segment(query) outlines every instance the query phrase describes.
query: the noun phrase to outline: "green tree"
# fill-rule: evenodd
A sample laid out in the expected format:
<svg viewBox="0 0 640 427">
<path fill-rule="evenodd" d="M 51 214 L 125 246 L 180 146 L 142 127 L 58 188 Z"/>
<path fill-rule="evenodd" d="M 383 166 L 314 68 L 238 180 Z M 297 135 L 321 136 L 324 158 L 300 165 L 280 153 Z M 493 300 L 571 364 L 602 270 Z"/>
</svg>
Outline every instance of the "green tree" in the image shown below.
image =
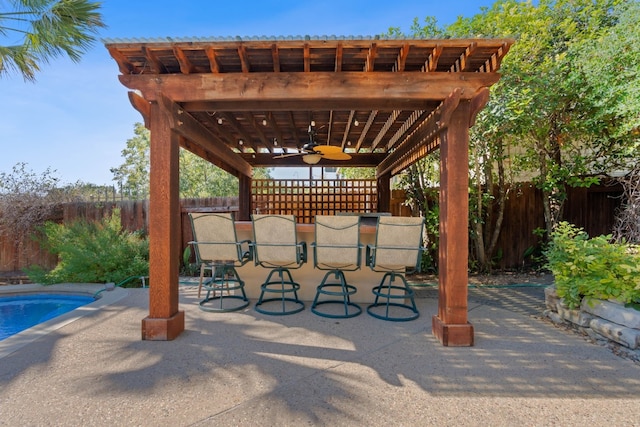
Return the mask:
<svg viewBox="0 0 640 427">
<path fill-rule="evenodd" d="M 341 178 L 346 179 L 374 179 L 376 174 L 375 168 L 368 168 L 358 167 L 360 168 L 352 167 L 340 167 L 338 170 L 338 174 Z"/>
<path fill-rule="evenodd" d="M 585 72 L 576 66 L 585 60 L 585 46 L 601 46 L 600 39 L 614 30 L 625 10 L 615 8 L 626 2 L 615 0 L 543 0 L 536 6 L 529 2 L 497 1 L 491 8 L 483 9 L 483 14 L 470 18 L 462 18 L 446 29 L 450 35 L 514 36 L 517 41 L 503 61 L 501 69 L 504 78 L 492 88 L 492 100 L 481 118 L 482 122 L 472 139 L 488 143 L 493 163 L 502 159 L 505 148 L 513 153 L 511 163 L 521 175 L 533 176 L 533 181 L 543 193 L 545 223 L 549 234 L 562 216 L 567 186 L 588 186 L 597 181 L 595 175 L 618 165 L 626 143 L 614 132 L 602 115 L 602 104 L 595 102 L 599 96 L 585 96 L 598 93 L 598 89 L 585 80 Z M 614 51 L 624 50 L 624 45 L 616 44 Z M 597 58 L 603 62 L 601 53 L 598 49 Z M 486 184 L 489 177 L 485 174 Z"/>
<path fill-rule="evenodd" d="M 492 87 L 490 102 L 480 114 L 470 135 L 470 220 L 476 260 L 482 269 L 489 270 L 494 257 L 504 213 L 504 205 L 514 180 L 531 179 L 543 193 L 545 223 L 549 234 L 562 215 L 567 186 L 588 186 L 597 181 L 597 176 L 636 161 L 638 157 L 638 122 L 640 118 L 638 34 L 637 17 L 640 11 L 637 0 L 542 0 L 536 3 L 513 0 L 498 0 L 490 7 L 482 8 L 480 14 L 460 19 L 441 30 L 433 18 L 427 18 L 422 28 L 416 18 L 411 28 L 413 35 L 450 38 L 485 37 L 513 37 L 517 40 L 501 64 L 502 79 Z M 408 185 L 417 185 L 421 181 L 414 178 L 407 179 Z M 401 35 L 398 28 L 390 28 L 389 35 Z"/>
<path fill-rule="evenodd" d="M 186 150 L 180 150 L 180 195 L 184 198 L 199 198 L 215 196 L 238 196 L 238 180 L 232 175 L 203 159 Z"/>
<path fill-rule="evenodd" d="M 113 175 L 113 180 L 118 184 L 120 192 L 128 197 L 136 199 L 144 199 L 148 197 L 149 191 L 149 164 L 150 132 L 140 123 L 134 124 L 134 132 L 135 136 L 126 141 L 126 148 L 121 153 L 124 161 L 120 166 L 109 169 Z"/>
<path fill-rule="evenodd" d="M 40 64 L 49 62 L 51 59 L 65 55 L 75 62 L 79 61 L 82 53 L 86 52 L 95 40 L 98 29 L 105 27 L 99 12 L 100 3 L 83 0 L 13 0 L 0 3 L 0 77 L 12 71 L 20 73 L 25 80 L 33 81 L 40 68 Z M 15 39 L 20 41 L 13 45 Z"/>
</svg>

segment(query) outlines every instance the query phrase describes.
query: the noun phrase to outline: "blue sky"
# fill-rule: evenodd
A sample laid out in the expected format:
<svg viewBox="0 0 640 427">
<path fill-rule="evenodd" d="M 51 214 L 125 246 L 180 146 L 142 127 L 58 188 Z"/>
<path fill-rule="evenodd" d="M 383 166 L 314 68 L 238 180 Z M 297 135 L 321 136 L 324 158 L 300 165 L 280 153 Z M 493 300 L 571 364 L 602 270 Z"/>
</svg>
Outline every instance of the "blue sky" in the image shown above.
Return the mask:
<svg viewBox="0 0 640 427">
<path fill-rule="evenodd" d="M 24 82 L 20 76 L 14 74 L 0 78 L 0 172 L 10 172 L 15 163 L 24 162 L 38 175 L 50 167 L 64 184 L 79 181 L 96 184 L 113 184 L 109 169 L 122 164 L 121 151 L 133 134 L 134 124 L 143 120 L 128 102 L 127 89 L 118 82 L 118 69 L 100 40 L 77 64 L 62 58 L 45 65 L 34 83 Z M 291 1 L 287 0 L 235 1 L 184 0 L 180 2 L 161 0 L 104 0 L 102 8 L 103 18 L 108 27 L 100 32 L 99 38 L 130 38 L 319 35 L 369 36 L 383 33 L 393 26 L 408 32 L 414 17 L 423 23 L 425 16 L 435 16 L 440 25 L 451 23 L 460 15 L 471 16 L 480 12 L 480 7 L 492 5 L 494 1 L 472 0 L 353 0 Z M 0 39 L 0 44 L 9 44 L 5 39 Z"/>
</svg>

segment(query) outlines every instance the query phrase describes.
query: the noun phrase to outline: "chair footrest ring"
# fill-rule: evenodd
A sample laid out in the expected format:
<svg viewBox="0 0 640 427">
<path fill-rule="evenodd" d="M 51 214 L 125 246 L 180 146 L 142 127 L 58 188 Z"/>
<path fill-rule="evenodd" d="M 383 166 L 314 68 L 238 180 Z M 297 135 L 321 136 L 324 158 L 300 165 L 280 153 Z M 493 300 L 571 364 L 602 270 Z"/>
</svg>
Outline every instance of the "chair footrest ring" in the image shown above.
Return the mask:
<svg viewBox="0 0 640 427">
<path fill-rule="evenodd" d="M 416 308 L 410 305 L 398 303 L 387 302 L 385 303 L 375 303 L 368 306 L 367 309 L 368 314 L 374 317 L 382 320 L 399 322 L 404 321 L 411 321 L 416 319 L 419 317 L 419 313 Z M 388 312 L 389 307 L 395 307 L 408 310 L 412 313 L 411 315 L 402 317 L 398 316 L 390 316 Z M 386 309 L 384 315 L 376 313 L 372 310 L 377 307 L 382 307 Z"/>
<path fill-rule="evenodd" d="M 346 302 L 339 300 L 327 300 L 325 301 L 315 302 L 312 306 L 310 310 L 315 314 L 322 317 L 331 318 L 350 318 L 358 316 L 362 313 L 362 308 L 357 304 L 353 302 Z M 345 314 L 333 314 L 319 311 L 317 307 L 321 305 L 330 305 L 340 305 L 344 307 Z M 350 312 L 349 307 L 356 309 Z"/>
<path fill-rule="evenodd" d="M 268 315 L 288 315 L 295 314 L 304 310 L 305 307 L 304 302 L 296 298 L 286 298 L 270 298 L 262 299 L 258 302 L 256 304 L 254 308 L 257 312 Z M 282 303 L 282 310 L 278 311 L 274 310 L 267 310 L 259 306 L 269 302 L 278 302 Z M 294 308 L 287 310 L 285 306 L 286 302 L 293 303 Z"/>
<path fill-rule="evenodd" d="M 248 306 L 250 302 L 245 296 L 237 295 L 221 295 L 203 299 L 199 304 L 201 310 L 209 312 L 231 312 L 240 310 Z M 244 302 L 237 306 L 227 307 L 223 307 L 223 301 L 229 299 L 240 300 Z M 215 307 L 213 302 L 219 299 L 219 307 Z"/>
<path fill-rule="evenodd" d="M 344 289 L 342 283 L 328 283 L 330 284 L 319 285 L 317 288 L 317 293 L 320 294 L 335 296 L 349 296 L 355 294 L 357 291 L 357 287 L 350 285 L 345 285 Z M 338 288 L 339 290 L 334 291 L 325 288 Z"/>
<path fill-rule="evenodd" d="M 377 286 L 372 289 L 372 293 L 377 297 L 389 298 L 394 299 L 399 299 L 414 298 L 414 292 L 410 289 L 406 287 L 402 286 L 395 286 L 384 285 L 380 286 Z M 391 290 L 401 291 L 401 293 L 391 294 Z"/>
</svg>

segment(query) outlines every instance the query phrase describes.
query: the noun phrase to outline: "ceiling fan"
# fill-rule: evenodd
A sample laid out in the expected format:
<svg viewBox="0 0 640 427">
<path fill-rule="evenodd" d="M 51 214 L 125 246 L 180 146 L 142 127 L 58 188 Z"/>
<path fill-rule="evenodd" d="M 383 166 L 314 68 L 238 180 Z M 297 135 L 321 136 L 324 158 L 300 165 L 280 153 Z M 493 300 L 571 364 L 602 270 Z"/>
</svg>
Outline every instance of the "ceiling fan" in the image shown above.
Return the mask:
<svg viewBox="0 0 640 427">
<path fill-rule="evenodd" d="M 321 145 L 316 142 L 316 137 L 317 133 L 315 129 L 315 123 L 312 121 L 308 128 L 309 142 L 303 145 L 301 150 L 297 153 L 284 153 L 274 157 L 275 158 L 282 158 L 296 156 L 302 156 L 302 160 L 306 163 L 311 165 L 316 164 L 322 159 L 343 161 L 352 159 L 351 155 L 344 153 L 339 146 Z"/>
</svg>

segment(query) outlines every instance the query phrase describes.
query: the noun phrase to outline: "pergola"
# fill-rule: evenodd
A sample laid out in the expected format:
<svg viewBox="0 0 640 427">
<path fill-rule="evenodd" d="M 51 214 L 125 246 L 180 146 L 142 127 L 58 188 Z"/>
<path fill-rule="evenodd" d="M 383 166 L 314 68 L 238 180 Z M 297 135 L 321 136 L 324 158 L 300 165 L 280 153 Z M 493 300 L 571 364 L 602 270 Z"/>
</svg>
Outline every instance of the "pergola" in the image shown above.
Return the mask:
<svg viewBox="0 0 640 427">
<path fill-rule="evenodd" d="M 140 112 L 151 133 L 151 156 L 149 222 L 150 254 L 150 294 L 149 315 L 142 322 L 142 338 L 148 340 L 172 340 L 184 330 L 184 313 L 178 307 L 179 229 L 179 146 L 187 149 L 239 178 L 239 220 L 249 220 L 251 212 L 251 183 L 253 167 L 304 166 L 303 155 L 280 157 L 280 153 L 300 153 L 311 121 L 315 122 L 318 143 L 338 147 L 352 156 L 348 161 L 322 159 L 318 166 L 375 166 L 379 194 L 378 211 L 389 211 L 390 179 L 435 149 L 441 149 L 440 206 L 439 294 L 438 313 L 432 317 L 432 331 L 443 345 L 471 346 L 474 340 L 473 326 L 468 321 L 467 290 L 468 272 L 468 131 L 489 97 L 489 87 L 498 81 L 500 63 L 513 43 L 511 39 L 410 39 L 307 37 L 300 38 L 240 38 L 132 40 L 108 40 L 104 43 L 120 69 L 120 82 L 129 89 L 130 103 Z"/>
</svg>

